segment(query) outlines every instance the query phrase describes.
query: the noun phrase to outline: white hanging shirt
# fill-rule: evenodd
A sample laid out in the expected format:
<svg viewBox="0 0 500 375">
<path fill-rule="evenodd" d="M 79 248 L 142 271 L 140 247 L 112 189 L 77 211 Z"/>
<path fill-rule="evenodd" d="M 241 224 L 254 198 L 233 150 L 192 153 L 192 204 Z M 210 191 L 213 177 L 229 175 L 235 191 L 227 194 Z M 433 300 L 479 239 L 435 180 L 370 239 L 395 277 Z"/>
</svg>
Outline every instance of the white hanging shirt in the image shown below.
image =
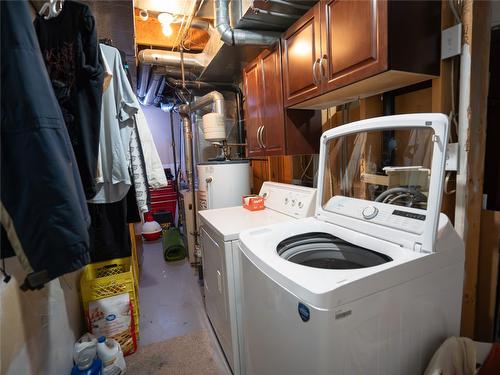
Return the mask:
<svg viewBox="0 0 500 375">
<path fill-rule="evenodd" d="M 161 160 L 156 147 L 154 143 L 152 135 L 148 125 L 147 120 L 138 102 L 136 101 L 139 108 L 136 117 L 136 123 L 144 158 L 145 162 L 147 178 L 150 187 L 155 188 L 167 187 L 167 181 Z"/>
<path fill-rule="evenodd" d="M 101 173 L 98 180 L 98 192 L 95 197 L 87 202 L 94 203 L 110 203 L 122 200 L 126 195 L 131 185 L 131 178 L 129 173 L 130 149 L 130 139 L 132 130 L 134 126 L 133 116 L 138 112 L 139 106 L 122 65 L 120 54 L 117 49 L 100 43 L 101 54 L 112 73 L 112 78 L 107 90 L 103 92 L 101 114 L 101 123 L 99 149 L 100 155 L 99 162 Z"/>
</svg>

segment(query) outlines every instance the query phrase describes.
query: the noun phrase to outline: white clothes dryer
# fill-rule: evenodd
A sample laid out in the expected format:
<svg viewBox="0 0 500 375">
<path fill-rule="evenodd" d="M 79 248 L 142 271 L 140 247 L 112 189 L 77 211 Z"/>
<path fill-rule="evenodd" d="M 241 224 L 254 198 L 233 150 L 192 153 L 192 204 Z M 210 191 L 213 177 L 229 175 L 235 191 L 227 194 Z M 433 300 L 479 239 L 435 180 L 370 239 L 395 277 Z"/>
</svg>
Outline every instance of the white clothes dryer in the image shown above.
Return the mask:
<svg viewBox="0 0 500 375">
<path fill-rule="evenodd" d="M 272 182 L 264 182 L 259 193 L 264 199 L 266 209 L 257 211 L 251 211 L 239 206 L 199 211 L 202 255 L 204 277 L 205 305 L 207 314 L 228 362 L 234 374 L 239 375 L 243 373 L 240 361 L 240 343 L 243 339 L 240 333 L 241 323 L 239 319 L 240 301 L 240 273 L 238 239 L 239 233 L 245 230 L 278 223 L 293 221 L 314 215 L 316 196 L 316 189 L 312 188 Z"/>
<path fill-rule="evenodd" d="M 315 216 L 240 233 L 241 265 L 241 316 L 244 339 L 243 346 L 246 373 L 251 375 L 280 374 L 384 374 L 422 374 L 433 353 L 446 337 L 459 334 L 464 269 L 464 245 L 446 216 L 440 212 L 449 119 L 442 114 L 417 114 L 381 117 L 357 122 L 331 129 L 323 134 L 321 140 L 318 192 Z M 384 186 L 384 168 L 388 166 L 398 167 L 401 172 L 398 186 L 394 188 L 394 180 Z M 422 170 L 429 172 L 422 178 Z"/>
</svg>

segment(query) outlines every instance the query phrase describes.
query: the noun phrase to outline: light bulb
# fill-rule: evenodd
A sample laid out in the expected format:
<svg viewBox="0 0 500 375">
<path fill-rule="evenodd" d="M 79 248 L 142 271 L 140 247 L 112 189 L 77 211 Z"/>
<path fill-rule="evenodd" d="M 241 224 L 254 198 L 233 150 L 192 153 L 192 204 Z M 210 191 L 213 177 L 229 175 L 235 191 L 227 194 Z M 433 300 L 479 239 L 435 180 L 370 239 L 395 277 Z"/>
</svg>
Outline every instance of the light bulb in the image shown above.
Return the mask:
<svg viewBox="0 0 500 375">
<path fill-rule="evenodd" d="M 168 25 L 172 23 L 173 19 L 173 15 L 169 13 L 160 13 L 157 18 L 158 18 L 158 21 L 163 25 Z"/>
<path fill-rule="evenodd" d="M 162 25 L 162 31 L 164 35 L 168 37 L 172 35 L 173 31 L 171 26 L 169 25 L 171 24 L 166 24 Z"/>
</svg>

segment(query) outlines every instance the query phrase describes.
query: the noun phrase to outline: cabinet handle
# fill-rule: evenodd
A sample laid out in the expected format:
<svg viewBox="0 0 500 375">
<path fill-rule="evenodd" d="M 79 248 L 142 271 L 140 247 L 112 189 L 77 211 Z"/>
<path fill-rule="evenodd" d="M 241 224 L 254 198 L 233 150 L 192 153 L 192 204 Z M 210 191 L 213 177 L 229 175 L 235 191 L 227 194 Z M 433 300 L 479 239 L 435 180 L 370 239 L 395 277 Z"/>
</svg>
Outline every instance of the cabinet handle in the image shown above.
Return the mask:
<svg viewBox="0 0 500 375">
<path fill-rule="evenodd" d="M 263 148 L 263 146 L 260 139 L 260 133 L 262 129 L 262 125 L 258 127 L 257 132 L 257 143 L 258 141 L 259 148 Z"/>
<path fill-rule="evenodd" d="M 326 68 L 324 68 L 323 63 L 323 62 L 327 62 L 328 57 L 327 55 L 323 55 L 320 60 L 319 66 L 320 64 L 320 70 L 322 79 L 327 79 Z"/>
<path fill-rule="evenodd" d="M 266 146 L 263 139 L 263 133 L 265 129 L 265 125 L 262 125 L 262 128 L 260 134 L 260 141 L 262 145 L 263 148 L 267 147 Z"/>
<path fill-rule="evenodd" d="M 317 65 L 320 61 L 320 58 L 317 58 L 313 64 L 312 70 L 313 78 L 313 83 L 317 86 L 319 86 L 320 82 L 319 82 L 317 77 L 316 75 L 316 71 Z"/>
</svg>

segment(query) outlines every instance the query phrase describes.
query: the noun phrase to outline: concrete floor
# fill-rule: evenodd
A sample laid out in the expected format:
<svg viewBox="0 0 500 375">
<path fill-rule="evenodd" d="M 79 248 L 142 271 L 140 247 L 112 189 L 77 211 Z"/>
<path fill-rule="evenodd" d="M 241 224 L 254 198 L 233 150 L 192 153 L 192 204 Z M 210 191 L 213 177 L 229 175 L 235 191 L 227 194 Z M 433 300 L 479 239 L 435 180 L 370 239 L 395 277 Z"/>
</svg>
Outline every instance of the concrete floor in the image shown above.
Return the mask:
<svg viewBox="0 0 500 375">
<path fill-rule="evenodd" d="M 215 361 L 220 369 L 220 374 L 231 374 L 230 370 L 205 312 L 202 296 L 202 290 L 196 273 L 187 260 L 170 263 L 164 262 L 161 241 L 143 241 L 143 256 L 139 295 L 140 311 L 140 338 L 139 345 L 144 346 L 202 330 L 206 330 L 209 334 L 214 351 Z"/>
</svg>

